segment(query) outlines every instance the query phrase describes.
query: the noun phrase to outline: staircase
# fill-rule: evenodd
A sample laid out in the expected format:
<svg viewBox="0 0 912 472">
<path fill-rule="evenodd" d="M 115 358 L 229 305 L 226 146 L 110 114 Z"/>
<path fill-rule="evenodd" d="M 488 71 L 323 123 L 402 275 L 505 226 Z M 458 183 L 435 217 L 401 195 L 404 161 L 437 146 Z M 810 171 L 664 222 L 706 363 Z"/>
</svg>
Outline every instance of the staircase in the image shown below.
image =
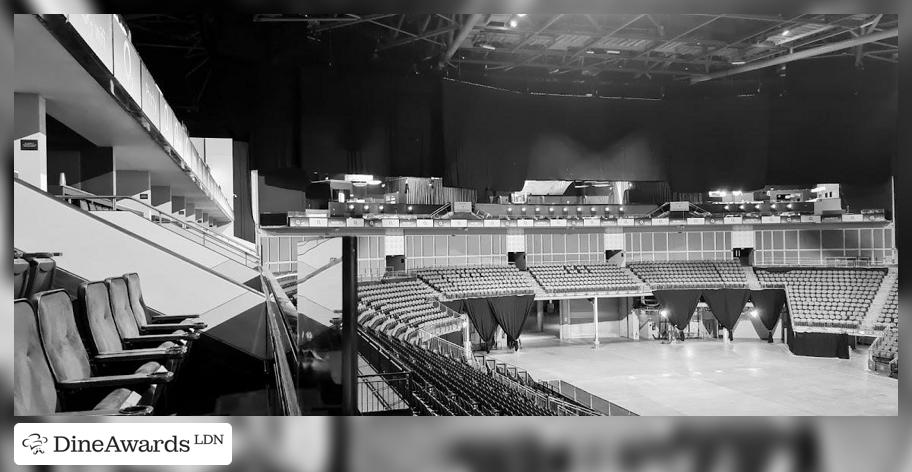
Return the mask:
<svg viewBox="0 0 912 472">
<path fill-rule="evenodd" d="M 535 299 L 539 299 L 541 300 L 548 299 L 548 294 L 529 271 L 523 271 L 522 273 L 534 291 Z"/>
<path fill-rule="evenodd" d="M 888 272 L 884 277 L 878 290 L 871 304 L 865 317 L 860 326 L 860 329 L 873 331 L 875 323 L 883 310 L 893 284 L 896 282 L 898 275 L 897 267 L 888 267 Z"/>
<path fill-rule="evenodd" d="M 762 287 L 759 280 L 754 272 L 753 267 L 749 266 L 743 266 L 742 268 L 745 274 L 747 282 L 747 285 L 750 290 L 760 290 Z"/>
</svg>

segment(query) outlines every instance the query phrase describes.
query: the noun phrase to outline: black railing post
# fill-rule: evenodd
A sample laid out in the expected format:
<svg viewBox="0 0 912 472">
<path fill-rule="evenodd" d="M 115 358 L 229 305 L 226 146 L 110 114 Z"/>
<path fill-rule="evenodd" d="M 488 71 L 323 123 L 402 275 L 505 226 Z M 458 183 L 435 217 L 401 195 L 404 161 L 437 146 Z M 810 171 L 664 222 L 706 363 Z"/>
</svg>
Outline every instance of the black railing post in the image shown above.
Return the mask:
<svg viewBox="0 0 912 472">
<path fill-rule="evenodd" d="M 357 365 L 358 361 L 357 300 L 357 241 L 355 236 L 343 236 L 342 241 L 342 287 L 343 291 L 342 310 L 342 341 L 343 345 L 342 360 L 342 386 L 343 400 L 342 409 L 344 415 L 357 415 Z"/>
</svg>

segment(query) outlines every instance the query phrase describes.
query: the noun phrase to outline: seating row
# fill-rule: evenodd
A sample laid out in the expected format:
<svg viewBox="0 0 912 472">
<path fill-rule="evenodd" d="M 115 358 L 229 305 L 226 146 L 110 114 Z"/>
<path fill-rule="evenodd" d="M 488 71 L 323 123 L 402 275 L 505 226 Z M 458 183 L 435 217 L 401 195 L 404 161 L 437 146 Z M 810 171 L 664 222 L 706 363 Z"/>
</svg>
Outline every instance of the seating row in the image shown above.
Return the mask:
<svg viewBox="0 0 912 472">
<path fill-rule="evenodd" d="M 891 286 L 889 294 L 882 311 L 878 317 L 874 325 L 875 329 L 881 330 L 889 328 L 896 328 L 898 324 L 898 280 L 894 280 Z"/>
<path fill-rule="evenodd" d="M 792 320 L 796 326 L 829 327 L 848 329 L 857 329 L 866 316 L 885 274 L 884 270 L 874 269 L 770 269 L 756 268 L 755 272 L 762 286 L 787 286 L 789 291 L 789 301 Z"/>
<path fill-rule="evenodd" d="M 554 265 L 530 266 L 529 271 L 544 290 L 549 292 L 568 293 L 604 291 L 638 291 L 643 284 L 641 280 L 627 268 L 604 264 L 595 265 Z"/>
<path fill-rule="evenodd" d="M 165 386 L 173 381 L 192 344 L 206 324 L 193 319 L 196 315 L 167 316 L 158 314 L 144 305 L 138 274 L 127 274 L 122 277 L 109 278 L 102 282 L 85 282 L 80 286 L 75 300 L 64 289 L 53 289 L 36 293 L 29 299 L 16 299 L 14 305 L 14 415 L 144 415 L 168 413 Z"/>
<path fill-rule="evenodd" d="M 886 363 L 890 365 L 891 372 L 891 376 L 898 377 L 898 348 L 899 336 L 898 329 L 894 327 L 889 327 L 884 330 L 880 337 L 875 340 L 870 349 L 871 358 L 875 361 L 881 363 Z"/>
<path fill-rule="evenodd" d="M 417 280 L 397 281 L 383 281 L 367 285 L 359 285 L 359 322 L 364 325 L 378 327 L 391 320 L 396 322 L 384 325 L 394 329 L 401 325 L 421 329 L 431 333 L 448 332 L 458 328 L 461 320 L 452 316 L 436 302 L 436 295 L 429 287 Z"/>
<path fill-rule="evenodd" d="M 384 352 L 393 357 L 412 372 L 415 385 L 414 393 L 427 408 L 427 413 L 440 416 L 465 415 L 477 415 L 494 416 L 505 415 L 542 416 L 553 415 L 550 411 L 538 406 L 517 389 L 466 363 L 422 348 L 406 341 L 371 330 L 362 330 L 362 336 L 369 342 L 377 343 Z"/>
<path fill-rule="evenodd" d="M 747 284 L 746 276 L 739 262 L 734 261 L 693 261 L 653 262 L 638 262 L 627 264 L 628 268 L 641 279 L 654 288 L 744 288 Z"/>
<path fill-rule="evenodd" d="M 436 290 L 440 292 L 449 299 L 495 296 L 521 295 L 534 293 L 534 289 L 522 272 L 511 265 L 506 266 L 476 266 L 424 269 L 418 270 L 418 277 Z"/>
</svg>

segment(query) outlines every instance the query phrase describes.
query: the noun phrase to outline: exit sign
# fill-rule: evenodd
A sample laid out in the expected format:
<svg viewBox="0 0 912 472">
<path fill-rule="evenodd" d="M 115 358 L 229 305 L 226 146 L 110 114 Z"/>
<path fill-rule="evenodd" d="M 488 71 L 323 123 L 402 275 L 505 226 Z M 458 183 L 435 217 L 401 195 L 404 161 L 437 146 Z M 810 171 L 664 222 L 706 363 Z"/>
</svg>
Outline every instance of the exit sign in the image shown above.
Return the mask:
<svg viewBox="0 0 912 472">
<path fill-rule="evenodd" d="M 37 139 L 22 139 L 20 142 L 20 149 L 24 151 L 37 151 L 39 148 L 39 144 Z"/>
</svg>

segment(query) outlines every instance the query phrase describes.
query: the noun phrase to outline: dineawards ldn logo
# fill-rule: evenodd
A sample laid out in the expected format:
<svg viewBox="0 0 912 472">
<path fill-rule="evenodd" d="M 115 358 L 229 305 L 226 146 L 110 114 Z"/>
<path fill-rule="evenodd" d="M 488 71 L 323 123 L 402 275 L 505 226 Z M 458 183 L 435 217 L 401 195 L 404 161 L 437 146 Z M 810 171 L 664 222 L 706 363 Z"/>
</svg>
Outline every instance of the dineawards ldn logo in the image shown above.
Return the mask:
<svg viewBox="0 0 912 472">
<path fill-rule="evenodd" d="M 144 423 L 19 423 L 14 426 L 15 447 L 14 458 L 17 465 L 225 465 L 232 463 L 232 435 L 231 425 L 226 423 Z"/>
</svg>

